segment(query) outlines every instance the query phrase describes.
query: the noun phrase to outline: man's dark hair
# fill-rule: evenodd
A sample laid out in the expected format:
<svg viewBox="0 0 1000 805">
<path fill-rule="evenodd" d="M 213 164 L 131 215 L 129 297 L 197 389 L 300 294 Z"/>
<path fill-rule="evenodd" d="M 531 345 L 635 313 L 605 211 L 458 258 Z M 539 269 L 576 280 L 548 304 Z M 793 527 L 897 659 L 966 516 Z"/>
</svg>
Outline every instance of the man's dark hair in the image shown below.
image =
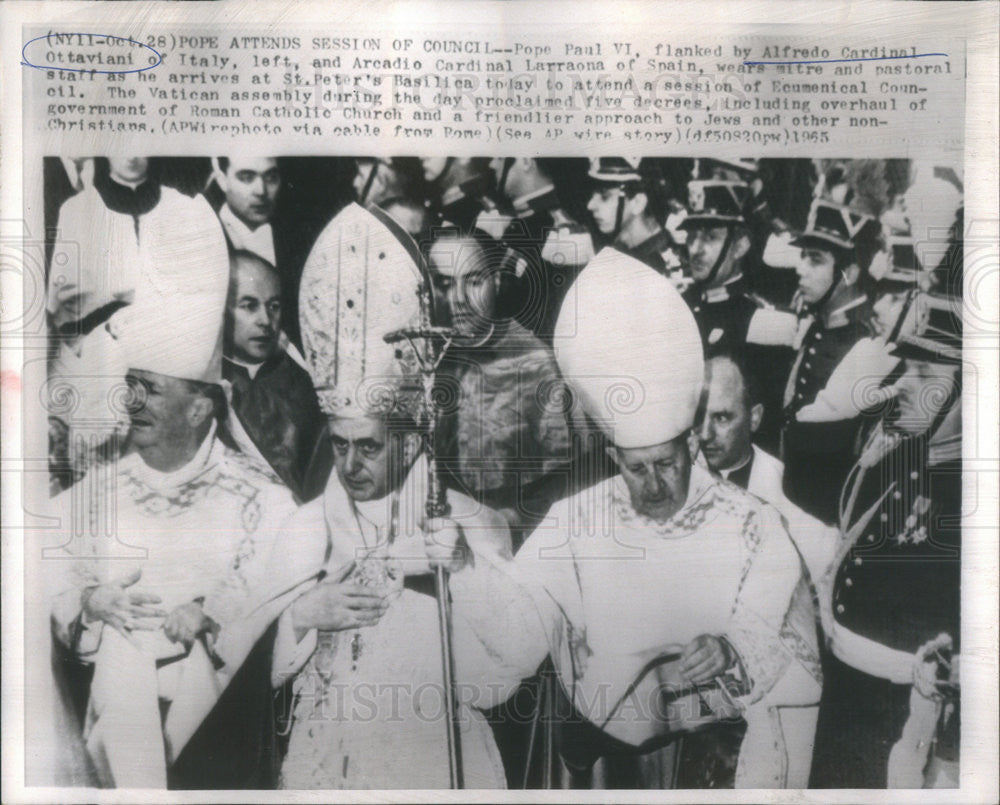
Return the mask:
<svg viewBox="0 0 1000 805">
<path fill-rule="evenodd" d="M 639 171 L 642 181 L 636 192 L 640 191 L 645 193 L 647 197 L 647 212 L 661 225 L 669 213 L 668 203 L 669 185 L 658 160 L 648 158 L 641 161 Z M 626 188 L 627 196 L 632 197 L 635 193 Z"/>
<path fill-rule="evenodd" d="M 516 260 L 511 259 L 514 255 L 508 247 L 484 231 L 474 227 L 467 229 L 456 226 L 436 227 L 423 245 L 424 258 L 429 258 L 431 246 L 440 240 L 447 239 L 472 241 L 483 256 L 483 270 L 492 276 L 499 275 L 499 286 L 497 295 L 495 315 L 497 319 L 509 319 L 515 317 L 524 301 L 520 297 L 520 290 L 515 272 Z"/>
<path fill-rule="evenodd" d="M 223 173 L 227 173 L 230 162 L 229 157 L 218 157 L 217 160 L 220 168 Z"/>
<path fill-rule="evenodd" d="M 718 359 L 727 360 L 735 366 L 743 381 L 745 399 L 748 408 L 764 403 L 759 376 L 747 357 L 745 351 L 726 348 L 712 349 L 710 348 L 706 357 L 706 362 Z"/>
<path fill-rule="evenodd" d="M 431 232 L 431 237 L 424 241 L 424 248 L 425 256 L 429 255 L 431 246 L 441 240 L 461 240 L 472 241 L 480 251 L 484 259 L 485 269 L 490 272 L 501 270 L 505 267 L 504 260 L 506 249 L 501 243 L 484 231 L 474 227 L 470 229 L 450 225 L 442 227 L 437 227 Z"/>
</svg>

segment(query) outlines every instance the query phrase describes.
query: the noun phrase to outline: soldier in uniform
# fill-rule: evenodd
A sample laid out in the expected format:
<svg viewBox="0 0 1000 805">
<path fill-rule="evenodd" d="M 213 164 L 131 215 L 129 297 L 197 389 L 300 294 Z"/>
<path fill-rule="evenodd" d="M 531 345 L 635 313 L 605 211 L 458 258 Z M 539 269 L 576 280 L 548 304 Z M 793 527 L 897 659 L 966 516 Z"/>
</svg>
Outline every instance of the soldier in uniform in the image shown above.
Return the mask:
<svg viewBox="0 0 1000 805">
<path fill-rule="evenodd" d="M 785 492 L 791 501 L 822 521 L 834 524 L 838 493 L 854 460 L 853 447 L 860 423 L 859 417 L 831 419 L 827 421 L 803 421 L 798 415 L 800 410 L 814 401 L 840 363 L 858 340 L 870 334 L 870 306 L 868 298 L 860 286 L 863 275 L 855 250 L 856 239 L 873 220 L 844 206 L 818 199 L 812 205 L 806 229 L 793 243 L 801 249 L 797 268 L 799 286 L 794 303 L 799 316 L 798 352 L 785 389 L 782 449 L 785 466 Z"/>
<path fill-rule="evenodd" d="M 356 202 L 363 207 L 377 206 L 388 213 L 418 242 L 424 236 L 429 216 L 417 160 L 410 158 L 382 158 L 362 157 L 355 160 L 355 175 L 352 183 Z"/>
<path fill-rule="evenodd" d="M 657 166 L 649 159 L 612 157 L 592 159 L 588 174 L 595 184 L 587 206 L 601 234 L 609 244 L 665 275 L 679 269 L 680 263 L 675 250 L 676 244 L 661 223 L 666 217 L 664 202 L 665 182 Z"/>
<path fill-rule="evenodd" d="M 841 542 L 820 587 L 821 609 L 831 651 L 824 664 L 825 679 L 812 779 L 812 787 L 921 787 L 936 758 L 928 756 L 937 731 L 943 731 L 936 742 L 938 759 L 948 753 L 957 734 L 956 712 L 947 699 L 957 681 L 960 603 L 961 483 L 960 344 L 952 302 L 926 294 L 917 303 L 928 308 L 920 334 L 901 336 L 896 353 L 905 359 L 905 371 L 893 387 L 896 403 L 872 432 L 844 487 L 840 514 Z"/>
<path fill-rule="evenodd" d="M 469 158 L 442 157 L 421 159 L 424 179 L 428 184 L 432 202 L 432 225 L 439 225 L 446 222 L 460 227 L 467 231 L 474 226 L 478 217 L 489 205 L 486 200 L 493 191 L 494 177 L 487 158 Z"/>
<path fill-rule="evenodd" d="M 765 393 L 763 399 L 765 415 L 757 437 L 770 449 L 775 449 L 780 421 L 780 389 L 789 372 L 793 356 L 792 347 L 797 324 L 795 314 L 779 310 L 748 290 L 743 264 L 752 246 L 746 210 L 751 198 L 751 188 L 743 182 L 723 180 L 693 180 L 688 184 L 690 212 L 680 226 L 687 232 L 688 270 L 694 282 L 683 295 L 696 319 L 706 350 L 740 352 L 755 365 Z"/>
<path fill-rule="evenodd" d="M 355 173 L 352 184 L 355 194 L 355 199 L 360 206 L 380 205 L 389 198 L 412 194 L 416 176 L 410 174 L 409 167 L 405 160 L 389 158 L 362 157 L 355 159 Z"/>
<path fill-rule="evenodd" d="M 496 158 L 490 164 L 497 178 L 496 209 L 486 211 L 479 216 L 477 227 L 498 239 L 511 251 L 506 259 L 512 263 L 519 282 L 518 310 L 512 313 L 518 321 L 545 341 L 550 341 L 558 312 L 572 282 L 594 253 L 590 233 L 566 209 L 557 189 L 557 180 L 568 171 L 563 163 L 576 161 L 539 158 Z"/>
</svg>

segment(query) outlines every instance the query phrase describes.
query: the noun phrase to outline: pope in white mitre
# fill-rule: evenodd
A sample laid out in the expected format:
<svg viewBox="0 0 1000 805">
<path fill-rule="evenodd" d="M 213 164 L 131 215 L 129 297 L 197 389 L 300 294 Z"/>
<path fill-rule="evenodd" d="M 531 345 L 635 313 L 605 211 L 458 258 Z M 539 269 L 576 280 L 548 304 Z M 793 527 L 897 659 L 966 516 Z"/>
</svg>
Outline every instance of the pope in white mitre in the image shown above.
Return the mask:
<svg viewBox="0 0 1000 805">
<path fill-rule="evenodd" d="M 429 521 L 424 518 L 428 472 L 423 437 L 416 425 L 421 388 L 413 351 L 405 344 L 387 345 L 383 336 L 418 321 L 419 255 L 411 239 L 385 214 L 352 205 L 335 217 L 318 239 L 306 263 L 300 288 L 300 316 L 305 354 L 333 442 L 335 466 L 323 495 L 299 509 L 289 531 L 291 536 L 270 576 L 279 595 L 292 588 L 294 601 L 279 619 L 274 668 L 276 685 L 294 677 L 291 731 L 280 784 L 288 789 L 449 788 L 448 715 L 444 703 L 441 634 L 431 572 L 437 564 L 449 568 L 454 656 L 465 788 L 504 787 L 503 764 L 482 710 L 505 698 L 508 691 L 489 676 L 493 666 L 478 632 L 492 627 L 498 591 L 511 598 L 502 568 L 510 559 L 510 537 L 504 519 L 461 494 L 449 491 L 450 516 Z"/>
<path fill-rule="evenodd" d="M 558 365 L 589 417 L 606 433 L 619 474 L 556 504 L 515 557 L 516 574 L 534 600 L 537 616 L 513 600 L 496 607 L 507 626 L 493 633 L 509 638 L 492 648 L 508 673 L 527 675 L 551 652 L 561 691 L 588 732 L 574 747 L 571 732 L 563 731 L 563 757 L 578 768 L 590 766 L 598 755 L 638 755 L 628 787 L 676 786 L 677 757 L 662 758 L 679 737 L 703 747 L 713 745 L 703 739 L 722 723 L 745 726 L 735 771 L 735 786 L 772 788 L 785 786 L 788 751 L 774 707 L 815 705 L 820 693 L 815 621 L 799 557 L 780 514 L 773 507 L 693 463 L 689 439 L 702 393 L 704 365 L 697 325 L 683 300 L 667 280 L 637 261 L 609 247 L 596 256 L 578 278 L 574 287 L 575 313 L 558 319 L 554 341 Z"/>
<path fill-rule="evenodd" d="M 128 370 L 118 381 L 118 401 L 129 422 L 127 451 L 116 464 L 95 464 L 81 481 L 53 500 L 59 523 L 42 561 L 51 595 L 51 616 L 55 634 L 77 658 L 94 666 L 84 734 L 88 753 L 103 787 L 166 788 L 168 769 L 205 718 L 266 626 L 266 620 L 246 620 L 261 604 L 256 598 L 271 552 L 295 506 L 291 494 L 268 471 L 226 447 L 216 436 L 216 419 L 224 399 L 221 388 L 221 344 L 228 271 L 224 263 L 191 259 L 160 266 L 141 300 L 113 314 L 105 332 Z"/>
</svg>

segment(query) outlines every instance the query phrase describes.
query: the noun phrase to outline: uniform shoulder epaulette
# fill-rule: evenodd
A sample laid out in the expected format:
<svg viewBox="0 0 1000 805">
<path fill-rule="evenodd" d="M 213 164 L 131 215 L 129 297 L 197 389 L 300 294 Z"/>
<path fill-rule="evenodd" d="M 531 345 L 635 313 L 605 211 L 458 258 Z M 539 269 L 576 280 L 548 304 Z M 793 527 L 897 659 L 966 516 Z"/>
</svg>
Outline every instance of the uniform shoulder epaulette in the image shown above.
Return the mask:
<svg viewBox="0 0 1000 805">
<path fill-rule="evenodd" d="M 743 294 L 744 296 L 755 304 L 759 309 L 774 310 L 778 310 L 779 308 L 759 294 L 748 291 Z"/>
</svg>

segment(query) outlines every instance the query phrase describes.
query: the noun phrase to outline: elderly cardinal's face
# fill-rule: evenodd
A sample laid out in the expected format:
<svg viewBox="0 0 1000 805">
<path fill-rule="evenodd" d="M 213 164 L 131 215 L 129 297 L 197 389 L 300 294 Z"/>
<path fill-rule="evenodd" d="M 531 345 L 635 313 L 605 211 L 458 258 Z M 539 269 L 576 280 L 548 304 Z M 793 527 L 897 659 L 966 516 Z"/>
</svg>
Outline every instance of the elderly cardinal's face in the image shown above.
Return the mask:
<svg viewBox="0 0 1000 805">
<path fill-rule="evenodd" d="M 130 421 L 129 438 L 131 444 L 141 450 L 150 448 L 165 447 L 186 441 L 193 427 L 191 417 L 193 401 L 201 395 L 193 389 L 192 384 L 181 379 L 149 371 L 130 369 L 125 379 L 129 390 L 126 406 Z"/>
<path fill-rule="evenodd" d="M 660 523 L 667 522 L 686 502 L 690 480 L 691 462 L 687 432 L 670 441 L 654 446 L 638 448 L 609 448 L 629 491 L 633 508 L 638 512 Z"/>
</svg>

